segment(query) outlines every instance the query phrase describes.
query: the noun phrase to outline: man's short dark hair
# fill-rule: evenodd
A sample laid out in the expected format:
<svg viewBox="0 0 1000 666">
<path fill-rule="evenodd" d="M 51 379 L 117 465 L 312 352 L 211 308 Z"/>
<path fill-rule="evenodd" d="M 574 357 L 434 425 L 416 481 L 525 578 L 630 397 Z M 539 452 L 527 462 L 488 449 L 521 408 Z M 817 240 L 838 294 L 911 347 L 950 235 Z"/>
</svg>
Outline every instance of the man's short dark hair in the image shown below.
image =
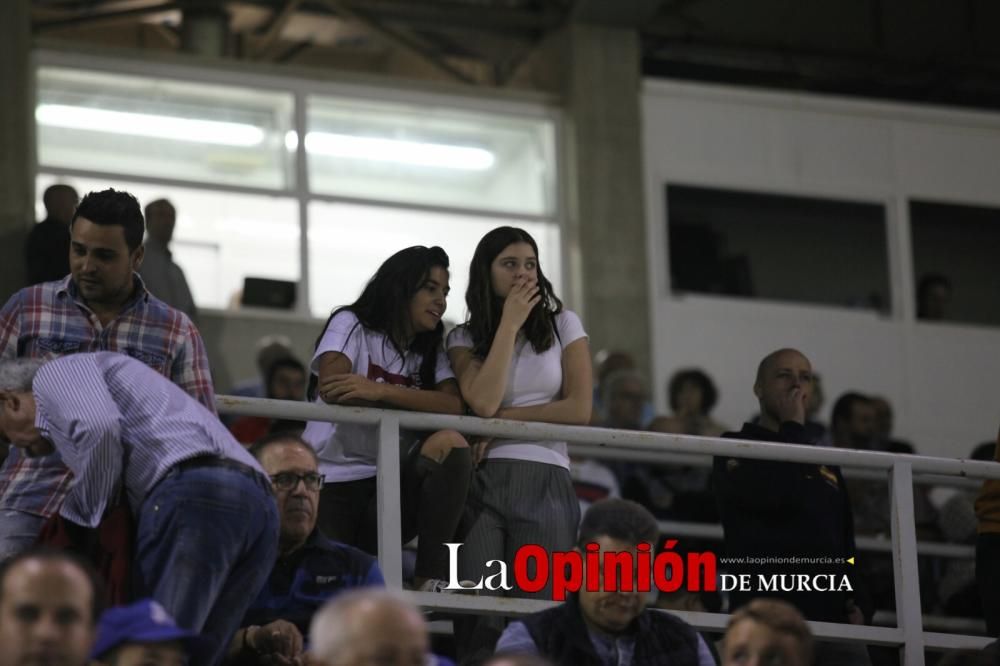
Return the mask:
<svg viewBox="0 0 1000 666">
<path fill-rule="evenodd" d="M 296 433 L 279 431 L 270 433 L 257 440 L 249 449 L 250 454 L 257 460 L 261 460 L 265 451 L 270 448 L 277 445 L 291 443 L 299 446 L 307 451 L 319 466 L 319 458 L 314 448 L 300 436 Z"/>
<path fill-rule="evenodd" d="M 586 544 L 594 542 L 603 535 L 625 543 L 637 545 L 644 542 L 654 544 L 659 535 L 659 527 L 656 519 L 648 509 L 633 501 L 617 498 L 610 498 L 593 503 L 583 516 L 579 530 L 578 546 L 582 549 Z"/>
<path fill-rule="evenodd" d="M 70 552 L 41 547 L 27 550 L 12 557 L 0 564 L 0 600 L 5 589 L 5 583 L 8 573 L 19 564 L 28 560 L 37 560 L 43 562 L 59 562 L 71 564 L 83 572 L 90 584 L 92 593 L 91 606 L 91 623 L 96 624 L 107 605 L 105 584 L 91 563 L 75 554 Z"/>
<path fill-rule="evenodd" d="M 684 385 L 690 383 L 696 385 L 702 393 L 701 413 L 707 415 L 716 404 L 718 397 L 718 392 L 712 380 L 706 373 L 699 369 L 694 368 L 677 371 L 672 377 L 668 386 L 669 404 L 672 410 L 677 411 L 679 396 Z"/>
<path fill-rule="evenodd" d="M 856 392 L 847 392 L 840 396 L 834 405 L 831 417 L 831 426 L 834 426 L 843 421 L 849 421 L 852 417 L 855 404 L 863 403 L 869 403 L 870 399 L 868 397 Z"/>
<path fill-rule="evenodd" d="M 43 195 L 43 204 L 47 212 L 51 213 L 54 203 L 53 199 L 61 193 L 71 194 L 76 200 L 78 197 L 76 190 L 72 186 L 62 183 L 56 183 L 45 189 Z"/>
<path fill-rule="evenodd" d="M 135 197 L 127 192 L 108 189 L 101 191 L 88 193 L 78 205 L 70 226 L 79 218 L 84 218 L 95 224 L 102 226 L 122 226 L 129 251 L 132 252 L 142 244 L 145 231 L 144 219 L 139 203 Z"/>
</svg>

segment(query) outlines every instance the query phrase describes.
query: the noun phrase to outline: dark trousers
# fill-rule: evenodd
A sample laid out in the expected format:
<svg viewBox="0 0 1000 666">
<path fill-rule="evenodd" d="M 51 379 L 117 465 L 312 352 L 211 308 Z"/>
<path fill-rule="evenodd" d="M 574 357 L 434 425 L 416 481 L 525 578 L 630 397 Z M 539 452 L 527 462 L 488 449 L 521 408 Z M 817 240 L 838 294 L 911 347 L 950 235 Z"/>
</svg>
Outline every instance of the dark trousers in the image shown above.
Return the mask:
<svg viewBox="0 0 1000 666">
<path fill-rule="evenodd" d="M 1000 533 L 980 533 L 977 540 L 976 555 L 976 577 L 982 603 L 983 611 L 989 635 L 995 638 L 1000 637 Z"/>
<path fill-rule="evenodd" d="M 420 443 L 413 445 L 401 461 L 401 537 L 404 544 L 419 536 L 415 576 L 419 578 L 448 579 L 448 549 L 442 544 L 453 541 L 463 512 L 471 474 L 471 456 L 468 448 L 452 450 L 442 464 L 420 456 Z M 377 486 L 375 476 L 361 480 L 325 484 L 320 495 L 318 526 L 327 537 L 354 546 L 374 555 L 378 552 Z"/>
</svg>

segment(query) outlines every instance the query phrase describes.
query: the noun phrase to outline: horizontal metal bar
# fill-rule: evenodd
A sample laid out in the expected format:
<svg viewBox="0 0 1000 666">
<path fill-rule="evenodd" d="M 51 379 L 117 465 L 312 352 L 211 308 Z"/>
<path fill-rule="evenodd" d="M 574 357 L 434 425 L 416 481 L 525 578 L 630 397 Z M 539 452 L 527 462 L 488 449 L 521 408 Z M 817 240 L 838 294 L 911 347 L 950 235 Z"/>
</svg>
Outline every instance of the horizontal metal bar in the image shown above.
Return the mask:
<svg viewBox="0 0 1000 666">
<path fill-rule="evenodd" d="M 649 451 L 664 451 L 794 462 L 803 462 L 862 467 L 876 469 L 889 469 L 899 454 L 741 440 L 607 429 L 588 426 L 573 426 L 415 412 L 338 406 L 222 395 L 216 397 L 219 412 L 236 415 L 255 415 L 296 420 L 339 421 L 373 425 L 390 412 L 398 418 L 401 427 L 419 430 L 454 429 L 467 434 L 507 438 L 552 441 L 566 440 L 610 448 Z M 904 456 L 915 471 L 968 477 L 1000 479 L 1000 466 L 993 462 L 960 460 L 921 456 Z"/>
<path fill-rule="evenodd" d="M 676 537 L 691 537 L 717 540 L 721 542 L 724 536 L 722 526 L 714 523 L 705 523 L 670 521 L 659 521 L 660 534 Z M 961 559 L 972 559 L 975 555 L 975 547 L 967 545 L 922 541 L 917 544 L 917 555 Z M 865 536 L 857 536 L 854 543 L 860 552 L 892 552 L 891 541 L 885 538 Z"/>
<path fill-rule="evenodd" d="M 923 624 L 926 628 L 953 633 L 958 632 L 964 632 L 968 634 L 974 634 L 985 635 L 987 631 L 985 621 L 979 618 L 955 617 L 936 615 L 923 615 Z M 882 626 L 895 626 L 897 622 L 897 614 L 892 611 L 876 611 L 873 617 L 873 623 Z"/>
<path fill-rule="evenodd" d="M 625 451 L 618 449 L 569 442 L 570 449 L 575 455 L 608 460 L 633 460 L 653 462 L 670 465 L 700 467 L 712 467 L 712 456 L 705 454 L 689 454 L 666 451 L 655 452 L 651 451 Z M 955 487 L 970 489 L 978 489 L 981 485 L 981 481 L 976 479 L 927 473 L 929 474 L 914 474 L 914 485 Z M 888 480 L 887 471 L 867 469 L 844 465 L 843 470 L 845 478 L 852 479 L 882 481 L 885 485 L 888 493 Z"/>
<path fill-rule="evenodd" d="M 931 632 L 924 632 L 924 645 L 926 649 L 938 651 L 957 650 L 981 650 L 996 640 L 992 638 L 976 636 Z"/>
</svg>

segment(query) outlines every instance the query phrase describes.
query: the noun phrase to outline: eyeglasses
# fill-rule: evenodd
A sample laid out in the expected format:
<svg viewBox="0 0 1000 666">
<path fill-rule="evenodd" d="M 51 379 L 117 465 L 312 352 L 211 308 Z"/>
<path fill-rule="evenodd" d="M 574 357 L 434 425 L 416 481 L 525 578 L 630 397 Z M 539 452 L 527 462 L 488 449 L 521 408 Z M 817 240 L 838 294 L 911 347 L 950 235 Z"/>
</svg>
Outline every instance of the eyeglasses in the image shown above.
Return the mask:
<svg viewBox="0 0 1000 666">
<path fill-rule="evenodd" d="M 325 475 L 313 472 L 304 474 L 298 474 L 290 472 L 285 472 L 270 476 L 274 487 L 278 490 L 286 491 L 291 490 L 297 487 L 300 481 L 304 482 L 306 489 L 316 491 L 321 489 L 325 480 Z"/>
</svg>

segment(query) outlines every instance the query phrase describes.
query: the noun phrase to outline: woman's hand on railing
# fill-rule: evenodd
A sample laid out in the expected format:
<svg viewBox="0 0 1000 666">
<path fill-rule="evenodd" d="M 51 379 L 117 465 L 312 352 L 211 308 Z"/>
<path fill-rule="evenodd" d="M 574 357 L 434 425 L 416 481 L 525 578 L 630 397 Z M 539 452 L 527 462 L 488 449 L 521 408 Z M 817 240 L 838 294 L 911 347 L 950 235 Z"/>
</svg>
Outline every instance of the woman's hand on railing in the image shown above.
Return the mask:
<svg viewBox="0 0 1000 666">
<path fill-rule="evenodd" d="M 320 382 L 317 392 L 326 403 L 359 405 L 364 406 L 372 405 L 383 400 L 385 392 L 385 385 L 368 379 L 360 375 L 349 373 L 331 375 Z"/>
</svg>

